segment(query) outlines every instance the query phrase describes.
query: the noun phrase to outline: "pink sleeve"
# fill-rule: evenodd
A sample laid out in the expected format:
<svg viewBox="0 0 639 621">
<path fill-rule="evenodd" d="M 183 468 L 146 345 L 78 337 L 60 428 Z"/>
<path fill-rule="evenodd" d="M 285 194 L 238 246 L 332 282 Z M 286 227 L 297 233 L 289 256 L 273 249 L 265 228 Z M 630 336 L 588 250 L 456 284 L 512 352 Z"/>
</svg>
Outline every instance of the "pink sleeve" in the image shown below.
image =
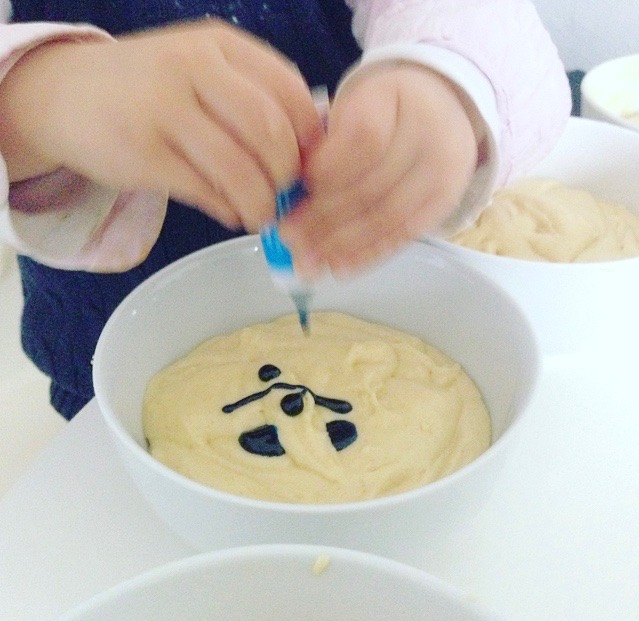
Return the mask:
<svg viewBox="0 0 639 621">
<path fill-rule="evenodd" d="M 404 42 L 424 43 L 451 51 L 469 60 L 485 75 L 493 88 L 499 120 L 498 146 L 500 153 L 500 166 L 497 181 L 500 185 L 526 172 L 548 152 L 559 136 L 570 113 L 571 101 L 567 78 L 556 49 L 541 21 L 532 2 L 527 0 L 401 0 L 345 0 L 354 11 L 353 31 L 364 50 Z"/>
<path fill-rule="evenodd" d="M 53 267 L 99 271 L 120 271 L 130 268 L 143 260 L 156 240 L 164 218 L 167 197 L 139 192 L 121 192 L 116 189 L 102 187 L 67 170 L 61 170 L 41 178 L 24 181 L 10 186 L 4 159 L 0 156 L 0 240 L 11 245 L 18 251 Z M 14 64 L 28 51 L 43 43 L 64 40 L 90 40 L 110 38 L 107 33 L 91 26 L 45 23 L 9 24 L 1 23 L 0 28 L 0 81 L 4 78 Z"/>
</svg>

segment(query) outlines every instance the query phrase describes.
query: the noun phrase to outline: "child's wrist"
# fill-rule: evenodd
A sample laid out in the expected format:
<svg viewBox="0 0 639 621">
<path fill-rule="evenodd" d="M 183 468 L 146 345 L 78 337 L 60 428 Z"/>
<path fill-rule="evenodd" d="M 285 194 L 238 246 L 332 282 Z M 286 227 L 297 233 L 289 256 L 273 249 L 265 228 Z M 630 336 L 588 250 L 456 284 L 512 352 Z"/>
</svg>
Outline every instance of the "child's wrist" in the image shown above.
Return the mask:
<svg viewBox="0 0 639 621">
<path fill-rule="evenodd" d="M 37 177 L 56 169 L 59 165 L 42 152 L 39 127 L 46 127 L 49 108 L 46 100 L 47 92 L 56 86 L 58 65 L 54 62 L 46 62 L 51 50 L 60 47 L 74 46 L 89 42 L 113 40 L 109 34 L 92 26 L 80 26 L 44 22 L 35 24 L 13 24 L 7 26 L 8 38 L 4 43 L 3 54 L 0 58 L 0 152 L 5 160 L 11 182 Z"/>
</svg>

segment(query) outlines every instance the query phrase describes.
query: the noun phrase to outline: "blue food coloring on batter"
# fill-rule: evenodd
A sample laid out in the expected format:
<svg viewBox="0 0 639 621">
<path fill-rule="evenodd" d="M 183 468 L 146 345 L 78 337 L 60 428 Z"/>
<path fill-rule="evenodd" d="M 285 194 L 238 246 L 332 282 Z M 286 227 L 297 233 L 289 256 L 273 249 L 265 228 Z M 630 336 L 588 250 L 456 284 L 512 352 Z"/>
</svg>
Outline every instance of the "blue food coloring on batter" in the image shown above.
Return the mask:
<svg viewBox="0 0 639 621">
<path fill-rule="evenodd" d="M 286 390 L 291 391 L 280 400 L 280 407 L 287 416 L 294 417 L 302 413 L 304 409 L 304 397 L 307 393 L 311 395 L 316 405 L 327 409 L 338 414 L 347 414 L 352 411 L 352 406 L 348 401 L 316 395 L 311 389 L 303 385 L 280 382 L 275 382 L 267 388 L 249 395 L 235 402 L 222 406 L 222 411 L 227 414 L 231 414 L 237 409 L 263 398 L 273 390 Z M 269 457 L 285 455 L 285 450 L 279 439 L 276 425 L 264 425 L 242 433 L 238 439 L 243 449 L 252 454 Z M 335 420 L 326 423 L 326 429 L 332 444 L 338 452 L 352 444 L 358 437 L 356 426 L 349 421 Z M 279 368 L 271 364 L 265 364 L 258 370 L 258 376 L 261 381 L 267 382 L 280 376 L 281 372 Z"/>
<path fill-rule="evenodd" d="M 273 425 L 264 425 L 243 433 L 239 437 L 239 442 L 243 449 L 250 453 L 262 456 L 270 457 L 284 455 L 285 451 L 280 442 L 278 436 L 277 427 Z"/>
<path fill-rule="evenodd" d="M 304 391 L 292 392 L 283 397 L 280 402 L 280 406 L 283 412 L 289 416 L 297 416 L 303 411 L 304 405 L 303 401 Z"/>
<path fill-rule="evenodd" d="M 281 372 L 279 368 L 274 365 L 270 364 L 265 364 L 260 368 L 258 372 L 258 376 L 261 381 L 266 382 L 270 381 L 280 376 Z"/>
<path fill-rule="evenodd" d="M 345 420 L 335 420 L 327 422 L 326 426 L 327 432 L 334 447 L 338 452 L 349 446 L 357 439 L 358 435 L 356 427 L 352 422 Z"/>
<path fill-rule="evenodd" d="M 233 403 L 222 406 L 222 411 L 227 414 L 233 412 L 239 408 L 264 397 L 275 389 L 299 391 L 291 394 L 299 395 L 299 401 L 302 406 L 298 405 L 298 396 L 291 400 L 287 399 L 290 395 L 282 399 L 281 406 L 284 413 L 290 416 L 295 416 L 299 414 L 303 411 L 303 405 L 302 398 L 307 392 L 312 395 L 316 405 L 326 408 L 338 414 L 347 414 L 352 410 L 352 406 L 348 401 L 324 397 L 317 395 L 310 389 L 303 385 L 280 382 L 276 382 L 266 389 L 247 396 Z"/>
</svg>

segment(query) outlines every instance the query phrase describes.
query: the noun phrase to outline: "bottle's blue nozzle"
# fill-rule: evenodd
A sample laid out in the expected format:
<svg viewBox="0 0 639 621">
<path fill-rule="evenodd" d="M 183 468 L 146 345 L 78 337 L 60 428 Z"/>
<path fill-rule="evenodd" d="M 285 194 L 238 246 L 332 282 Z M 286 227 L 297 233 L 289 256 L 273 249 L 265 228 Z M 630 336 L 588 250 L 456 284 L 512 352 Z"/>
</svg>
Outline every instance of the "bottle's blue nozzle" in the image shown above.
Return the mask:
<svg viewBox="0 0 639 621">
<path fill-rule="evenodd" d="M 261 231 L 261 235 L 264 252 L 271 276 L 275 284 L 288 291 L 296 307 L 302 329 L 307 335 L 309 332 L 309 304 L 312 293 L 310 286 L 297 278 L 294 270 L 292 257 L 289 250 L 280 240 L 277 223 L 266 227 Z M 298 180 L 287 189 L 277 194 L 276 199 L 276 220 L 280 219 L 292 211 L 308 192 L 302 180 Z M 329 108 L 330 104 L 327 86 L 319 86 L 312 89 L 313 100 L 326 129 Z"/>
<path fill-rule="evenodd" d="M 296 307 L 302 331 L 306 334 L 310 334 L 309 315 L 309 311 L 310 293 L 298 293 L 292 292 L 291 296 Z"/>
</svg>

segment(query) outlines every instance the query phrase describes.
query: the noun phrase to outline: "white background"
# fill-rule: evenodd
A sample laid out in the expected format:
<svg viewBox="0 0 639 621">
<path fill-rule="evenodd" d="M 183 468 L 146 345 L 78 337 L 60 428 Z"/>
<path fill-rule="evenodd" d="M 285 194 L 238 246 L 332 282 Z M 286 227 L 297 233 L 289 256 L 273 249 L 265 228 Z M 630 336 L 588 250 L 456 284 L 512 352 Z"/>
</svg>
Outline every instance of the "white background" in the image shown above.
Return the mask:
<svg viewBox="0 0 639 621">
<path fill-rule="evenodd" d="M 639 53 L 639 0 L 533 0 L 542 20 L 549 31 L 558 49 L 567 70 L 579 69 L 587 70 L 593 66 L 611 58 L 630 54 Z"/>
<path fill-rule="evenodd" d="M 64 420 L 54 413 L 48 402 L 48 381 L 25 357 L 19 344 L 19 317 L 22 303 L 18 272 L 12 252 L 0 247 L 0 364 L 0 451 L 4 457 L 0 474 L 0 498 L 31 460 L 51 438 L 64 428 Z M 533 0 L 558 49 L 567 70 L 578 69 L 585 70 L 612 57 L 639 52 L 639 0 Z M 8 12 L 9 0 L 0 0 L 0 18 Z"/>
</svg>

